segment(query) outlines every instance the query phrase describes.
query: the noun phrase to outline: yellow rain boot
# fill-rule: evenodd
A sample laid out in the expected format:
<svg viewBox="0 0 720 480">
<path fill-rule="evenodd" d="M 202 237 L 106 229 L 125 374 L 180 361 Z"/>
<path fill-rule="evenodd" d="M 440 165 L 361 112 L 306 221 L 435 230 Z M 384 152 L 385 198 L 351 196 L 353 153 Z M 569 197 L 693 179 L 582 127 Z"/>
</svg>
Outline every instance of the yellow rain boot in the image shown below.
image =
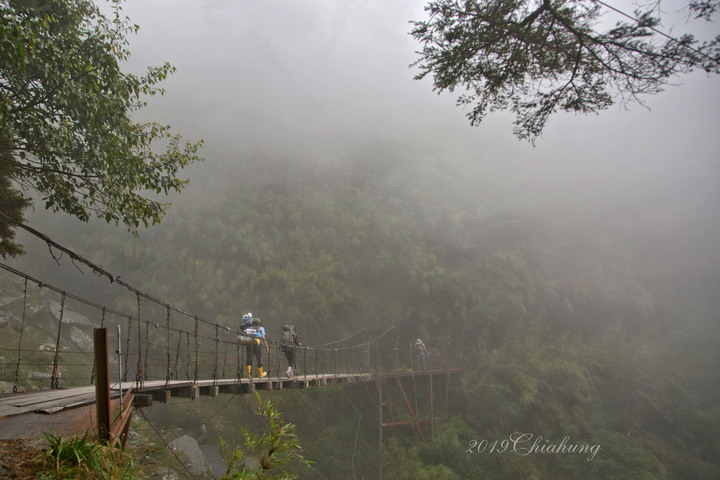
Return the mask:
<svg viewBox="0 0 720 480">
<path fill-rule="evenodd" d="M 251 378 L 252 376 L 252 367 L 253 366 L 249 365 L 245 368 L 247 369 L 248 378 Z"/>
<path fill-rule="evenodd" d="M 263 367 L 258 367 L 258 374 L 259 378 L 263 378 L 267 376 L 267 373 L 262 370 L 264 370 Z"/>
</svg>

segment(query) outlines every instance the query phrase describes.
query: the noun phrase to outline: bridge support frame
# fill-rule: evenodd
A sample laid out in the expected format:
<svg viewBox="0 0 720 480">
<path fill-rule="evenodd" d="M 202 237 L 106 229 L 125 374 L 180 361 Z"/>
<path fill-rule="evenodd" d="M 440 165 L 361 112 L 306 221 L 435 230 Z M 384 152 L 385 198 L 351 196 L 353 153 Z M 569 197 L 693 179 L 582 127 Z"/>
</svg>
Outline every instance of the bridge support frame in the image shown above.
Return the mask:
<svg viewBox="0 0 720 480">
<path fill-rule="evenodd" d="M 96 402 L 96 411 L 98 427 L 98 440 L 110 442 L 110 392 L 109 369 L 108 334 L 107 328 L 95 328 L 93 332 L 94 348 L 94 356 L 96 371 L 96 382 L 95 386 Z"/>
<path fill-rule="evenodd" d="M 114 415 L 115 420 L 111 420 L 111 403 L 108 335 L 107 328 L 102 327 L 93 329 L 94 356 L 96 375 L 95 393 L 96 391 L 95 405 L 98 428 L 98 439 L 116 446 L 125 446 L 126 441 L 129 430 L 132 413 L 132 403 L 134 399 L 132 388 L 128 388 L 124 396 L 120 396 L 118 404 L 119 413 Z"/>
<path fill-rule="evenodd" d="M 425 443 L 434 437 L 434 425 L 437 418 L 434 412 L 436 404 L 434 398 L 435 389 L 439 387 L 444 397 L 444 406 L 445 416 L 447 416 L 450 382 L 450 374 L 463 372 L 467 369 L 457 369 L 449 370 L 432 370 L 388 373 L 380 375 L 376 382 L 378 390 L 379 418 L 379 479 L 383 479 L 383 429 L 390 427 L 393 433 L 396 427 L 405 426 L 413 426 L 422 442 Z M 416 379 L 427 379 L 428 405 L 427 417 L 423 418 L 418 407 L 418 392 L 415 383 Z M 393 406 L 393 387 L 400 392 L 410 420 L 395 421 L 395 414 L 396 410 Z M 410 379 L 412 383 L 412 399 L 408 394 L 407 385 L 402 384 L 404 379 Z M 433 382 L 433 377 L 439 375 L 445 377 L 445 382 Z M 426 437 L 427 429 L 423 430 L 423 424 L 429 424 L 429 437 Z"/>
</svg>

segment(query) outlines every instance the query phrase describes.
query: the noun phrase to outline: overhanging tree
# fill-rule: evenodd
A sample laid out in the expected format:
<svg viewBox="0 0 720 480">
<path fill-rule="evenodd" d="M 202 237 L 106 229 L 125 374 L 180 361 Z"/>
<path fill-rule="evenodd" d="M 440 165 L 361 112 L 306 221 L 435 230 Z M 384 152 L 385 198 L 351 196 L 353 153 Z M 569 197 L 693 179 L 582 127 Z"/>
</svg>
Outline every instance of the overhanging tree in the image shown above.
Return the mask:
<svg viewBox="0 0 720 480">
<path fill-rule="evenodd" d="M 30 203 L 28 199 L 23 197 L 20 192 L 12 188 L 11 162 L 7 159 L 1 158 L 9 154 L 5 151 L 0 149 L 0 215 L 0 247 L 0 256 L 16 256 L 24 253 L 21 247 L 12 241 L 15 236 L 15 232 L 9 222 L 5 221 L 3 215 L 17 221 L 23 221 L 23 210 L 28 207 Z"/>
<path fill-rule="evenodd" d="M 64 211 L 84 221 L 95 215 L 109 222 L 123 223 L 136 233 L 138 226 L 161 221 L 167 206 L 156 195 L 182 190 L 188 181 L 178 177 L 179 171 L 191 163 L 202 159 L 196 154 L 202 142 L 188 143 L 164 124 L 133 122 L 133 113 L 146 106 L 145 97 L 164 93 L 157 85 L 175 70 L 170 64 L 149 68 L 144 76 L 123 73 L 119 65 L 129 57 L 127 35 L 137 30 L 121 13 L 121 0 L 112 0 L 112 15 L 106 16 L 91 0 L 0 0 L 0 170 L 12 183 L 8 196 L 37 192 L 47 209 Z M 13 229 L 0 228 L 1 240 L 13 245 L 5 232 Z M 22 209 L 15 208 L 12 217 L 17 221 Z"/>
<path fill-rule="evenodd" d="M 701 42 L 689 33 L 675 38 L 661 32 L 660 5 L 655 3 L 628 16 L 599 0 L 433 0 L 425 8 L 429 15 L 428 20 L 415 22 L 411 34 L 422 46 L 420 57 L 413 65 L 421 69 L 416 79 L 432 75 L 436 92 L 459 90 L 458 105 L 470 107 L 467 116 L 473 126 L 479 124 L 489 112 L 510 109 L 516 116 L 514 132 L 519 138 L 534 141 L 541 133 L 550 115 L 558 111 L 590 113 L 605 109 L 617 101 L 641 101 L 640 95 L 659 93 L 675 75 L 699 69 L 714 74 L 720 73 L 720 36 Z M 688 3 L 688 12 L 698 20 L 710 20 L 720 5 L 720 0 L 701 0 Z M 622 18 L 611 28 L 600 32 L 601 15 L 612 10 Z"/>
</svg>

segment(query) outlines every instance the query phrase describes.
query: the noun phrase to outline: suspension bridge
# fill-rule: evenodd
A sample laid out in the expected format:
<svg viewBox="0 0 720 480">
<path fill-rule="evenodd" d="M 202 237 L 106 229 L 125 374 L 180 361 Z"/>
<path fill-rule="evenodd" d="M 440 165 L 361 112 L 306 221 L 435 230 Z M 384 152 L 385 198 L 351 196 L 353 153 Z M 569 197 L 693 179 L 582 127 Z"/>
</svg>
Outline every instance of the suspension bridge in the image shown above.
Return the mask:
<svg viewBox="0 0 720 480">
<path fill-rule="evenodd" d="M 281 325 L 265 324 L 269 338 L 262 363 L 267 376 L 247 370 L 250 342 L 241 330 L 195 316 L 146 293 L 31 228 L 0 214 L 8 221 L 45 241 L 56 263 L 56 250 L 68 255 L 75 267 L 83 263 L 95 274 L 127 289 L 134 297 L 134 305 L 121 311 L 82 297 L 0 262 L 0 381 L 0 440 L 22 439 L 41 444 L 44 432 L 63 437 L 90 435 L 124 446 L 133 409 L 179 398 L 197 399 L 225 394 L 239 395 L 258 390 L 300 389 L 352 382 L 374 382 L 377 388 L 379 440 L 379 478 L 383 477 L 383 429 L 412 427 L 423 442 L 433 437 L 435 421 L 447 416 L 451 377 L 468 369 L 448 367 L 453 350 L 446 339 L 440 339 L 441 361 L 435 360 L 434 369 L 416 371 L 413 367 L 413 343 L 402 347 L 396 327 L 365 328 L 328 343 L 294 347 L 293 376 L 286 372 L 291 360 L 279 341 Z M 429 406 L 419 408 L 417 384 L 428 387 L 424 397 Z M 435 416 L 436 402 L 440 404 L 444 415 Z M 399 395 L 403 401 L 392 402 Z"/>
<path fill-rule="evenodd" d="M 223 394 L 242 394 L 257 390 L 299 389 L 351 382 L 375 382 L 378 388 L 380 428 L 408 425 L 415 428 L 423 441 L 431 437 L 434 420 L 433 391 L 447 399 L 450 375 L 463 370 L 445 368 L 423 371 L 401 370 L 397 330 L 391 326 L 380 329 L 366 328 L 335 341 L 319 345 L 295 347 L 294 376 L 287 375 L 288 360 L 279 339 L 281 325 L 266 325 L 269 336 L 267 350 L 263 349 L 266 377 L 248 376 L 246 366 L 247 339 L 241 331 L 191 315 L 134 289 L 136 307 L 132 313 L 122 312 L 88 300 L 0 263 L 0 268 L 15 278 L 1 299 L 0 310 L 5 317 L 5 328 L 19 331 L 19 335 L 0 335 L 0 371 L 7 385 L 12 384 L 12 393 L 0 395 L 0 439 L 28 438 L 41 439 L 43 431 L 62 436 L 82 435 L 87 431 L 96 436 L 100 431 L 98 385 L 100 377 L 107 376 L 108 415 L 112 416 L 110 437 L 122 440 L 127 432 L 132 409 L 178 398 L 198 399 Z M 431 402 L 428 418 L 419 418 L 416 401 L 410 402 L 403 378 L 426 378 Z M 403 397 L 411 420 L 396 421 L 391 399 L 393 389 Z M 107 353 L 98 357 L 95 337 L 98 331 L 105 331 Z M 406 359 L 412 367 L 413 355 L 409 346 Z"/>
</svg>

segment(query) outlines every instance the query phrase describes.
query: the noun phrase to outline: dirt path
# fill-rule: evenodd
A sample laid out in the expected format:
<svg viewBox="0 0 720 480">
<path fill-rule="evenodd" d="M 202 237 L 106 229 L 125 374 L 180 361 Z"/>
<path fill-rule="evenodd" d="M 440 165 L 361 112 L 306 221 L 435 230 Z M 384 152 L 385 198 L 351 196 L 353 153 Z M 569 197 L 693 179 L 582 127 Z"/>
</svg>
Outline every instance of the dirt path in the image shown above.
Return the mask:
<svg viewBox="0 0 720 480">
<path fill-rule="evenodd" d="M 40 450 L 33 446 L 29 446 L 22 440 L 0 440 L 0 478 L 4 479 L 19 480 L 25 480 L 36 479 L 37 473 L 41 470 L 36 462 L 41 454 Z"/>
</svg>

